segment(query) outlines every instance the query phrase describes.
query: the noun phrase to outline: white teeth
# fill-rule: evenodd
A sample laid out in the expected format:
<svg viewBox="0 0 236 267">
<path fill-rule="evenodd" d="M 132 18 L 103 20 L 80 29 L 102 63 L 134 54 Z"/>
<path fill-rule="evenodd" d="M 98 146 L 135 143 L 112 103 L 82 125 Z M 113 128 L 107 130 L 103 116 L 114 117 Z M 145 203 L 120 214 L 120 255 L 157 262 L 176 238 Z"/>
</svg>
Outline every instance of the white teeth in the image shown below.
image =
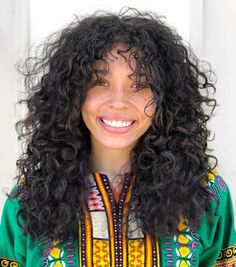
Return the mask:
<svg viewBox="0 0 236 267">
<path fill-rule="evenodd" d="M 133 121 L 122 121 L 110 120 L 102 119 L 102 121 L 106 124 L 110 126 L 119 128 L 122 127 L 127 127 L 132 124 Z"/>
</svg>

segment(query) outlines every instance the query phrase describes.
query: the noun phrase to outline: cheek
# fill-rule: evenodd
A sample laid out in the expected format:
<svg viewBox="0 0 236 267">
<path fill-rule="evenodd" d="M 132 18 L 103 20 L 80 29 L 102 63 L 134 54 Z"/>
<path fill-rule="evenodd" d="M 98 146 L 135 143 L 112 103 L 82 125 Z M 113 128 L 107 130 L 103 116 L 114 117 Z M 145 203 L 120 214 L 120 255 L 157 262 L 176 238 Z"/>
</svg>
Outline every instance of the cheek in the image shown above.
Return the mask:
<svg viewBox="0 0 236 267">
<path fill-rule="evenodd" d="M 93 110 L 96 110 L 97 103 L 99 102 L 98 96 L 93 94 L 88 94 L 82 106 L 82 115 L 86 113 L 91 113 L 95 111 Z"/>
<path fill-rule="evenodd" d="M 81 111 L 82 116 L 83 120 L 85 116 L 86 118 L 86 114 L 88 111 L 87 112 L 88 108 L 88 103 L 89 102 L 85 101 L 82 106 Z"/>
<path fill-rule="evenodd" d="M 88 122 L 91 120 L 90 115 L 91 117 L 91 113 L 92 115 L 94 111 L 93 110 L 93 106 L 91 102 L 90 102 L 88 98 L 86 98 L 86 99 L 82 106 L 81 111 L 82 117 L 85 124 L 88 128 L 90 127 L 88 127 L 90 123 Z"/>
</svg>

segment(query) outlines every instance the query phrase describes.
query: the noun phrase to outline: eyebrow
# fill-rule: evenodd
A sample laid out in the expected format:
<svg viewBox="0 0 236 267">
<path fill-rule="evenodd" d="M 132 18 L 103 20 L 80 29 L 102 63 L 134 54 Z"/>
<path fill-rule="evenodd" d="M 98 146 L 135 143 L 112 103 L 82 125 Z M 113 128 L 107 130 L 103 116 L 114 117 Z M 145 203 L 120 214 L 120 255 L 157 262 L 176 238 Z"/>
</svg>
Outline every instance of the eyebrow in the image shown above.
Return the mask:
<svg viewBox="0 0 236 267">
<path fill-rule="evenodd" d="M 107 69 L 95 69 L 94 68 L 93 73 L 98 74 L 108 74 L 109 72 L 109 70 Z"/>
<path fill-rule="evenodd" d="M 94 69 L 93 72 L 99 74 L 108 74 L 110 71 L 106 69 Z M 147 75 L 147 74 L 143 72 L 139 73 L 139 75 L 136 75 L 135 72 L 131 73 L 130 75 L 127 76 L 131 78 L 135 76 L 136 78 L 136 76 L 141 77 L 146 77 Z"/>
<path fill-rule="evenodd" d="M 131 79 L 135 77 L 135 78 L 139 77 L 137 78 L 147 78 L 147 75 L 144 73 L 139 73 L 138 75 L 136 74 L 135 73 L 134 71 L 133 73 L 127 76 Z"/>
<path fill-rule="evenodd" d="M 147 79 L 147 77 L 146 73 L 142 72 L 138 74 L 140 75 L 135 74 L 135 72 L 134 72 L 129 75 L 127 76 L 131 79 L 139 77 L 139 78 L 143 78 Z M 95 69 L 94 68 L 93 73 L 97 75 L 101 74 L 102 75 L 106 75 L 110 73 L 109 69 Z"/>
</svg>

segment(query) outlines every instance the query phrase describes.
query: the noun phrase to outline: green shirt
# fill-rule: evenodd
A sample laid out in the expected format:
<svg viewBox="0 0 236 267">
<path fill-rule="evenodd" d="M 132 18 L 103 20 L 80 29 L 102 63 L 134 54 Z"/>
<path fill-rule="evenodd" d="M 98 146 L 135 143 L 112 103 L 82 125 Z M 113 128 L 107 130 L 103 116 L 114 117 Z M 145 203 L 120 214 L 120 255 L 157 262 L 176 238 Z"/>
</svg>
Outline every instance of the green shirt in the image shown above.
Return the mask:
<svg viewBox="0 0 236 267">
<path fill-rule="evenodd" d="M 39 266 L 62 267 L 68 266 L 73 267 L 77 266 L 92 267 L 149 267 L 153 266 L 160 267 L 209 267 L 223 266 L 236 267 L 236 234 L 234 226 L 234 219 L 230 194 L 227 186 L 223 180 L 217 173 L 209 176 L 210 180 L 208 189 L 212 199 L 211 203 L 213 224 L 209 224 L 206 214 L 203 214 L 200 229 L 194 230 L 182 219 L 179 224 L 178 234 L 170 238 L 158 238 L 154 240 L 151 236 L 142 234 L 134 222 L 126 225 L 127 216 L 132 216 L 132 208 L 126 214 L 126 203 L 128 203 L 132 193 L 132 180 L 126 178 L 118 203 L 108 179 L 105 175 L 96 173 L 91 176 L 91 186 L 88 207 L 85 211 L 85 220 L 78 222 L 78 237 L 73 243 L 71 238 L 62 244 L 56 241 L 52 243 L 47 242 L 36 245 L 30 237 L 23 234 L 16 222 L 16 215 L 20 207 L 17 201 L 8 199 L 5 204 L 2 216 L 0 232 L 0 266 L 26 266 L 35 267 Z M 218 207 L 216 198 L 220 201 Z M 128 228 L 134 230 L 129 232 Z"/>
</svg>

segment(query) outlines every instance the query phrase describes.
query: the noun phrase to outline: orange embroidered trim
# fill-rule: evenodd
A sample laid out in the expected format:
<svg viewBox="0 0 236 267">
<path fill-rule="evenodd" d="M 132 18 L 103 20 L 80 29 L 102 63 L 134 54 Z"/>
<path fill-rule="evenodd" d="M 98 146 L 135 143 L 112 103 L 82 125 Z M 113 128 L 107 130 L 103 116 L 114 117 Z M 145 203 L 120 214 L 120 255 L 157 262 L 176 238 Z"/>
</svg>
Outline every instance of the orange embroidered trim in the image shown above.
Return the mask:
<svg viewBox="0 0 236 267">
<path fill-rule="evenodd" d="M 160 250 L 158 240 L 158 238 L 156 238 L 156 253 L 157 263 L 157 267 L 160 267 Z"/>
<path fill-rule="evenodd" d="M 123 263 L 123 267 L 127 267 L 128 258 L 127 257 L 127 239 L 126 235 L 127 231 L 127 224 L 128 208 L 128 204 L 130 200 L 131 196 L 131 193 L 134 182 L 134 177 L 132 177 L 131 183 L 128 190 L 124 203 L 124 206 L 122 218 L 122 247 Z"/>
<path fill-rule="evenodd" d="M 102 181 L 101 176 L 97 173 L 95 173 L 96 182 L 99 190 L 101 193 L 106 211 L 108 212 L 107 216 L 109 223 L 109 229 L 110 241 L 111 259 L 111 266 L 114 267 L 115 265 L 115 242 L 114 231 L 114 227 L 112 217 L 112 208 L 109 199 L 109 197 Z"/>
<path fill-rule="evenodd" d="M 219 267 L 223 266 L 221 267 L 228 265 L 226 266 L 231 267 L 231 264 L 236 264 L 236 244 L 232 245 L 234 246 L 230 246 L 224 249 L 222 249 L 220 254 L 218 258 L 216 263 L 212 266 L 214 267 L 219 266 Z"/>
<path fill-rule="evenodd" d="M 148 234 L 146 234 L 145 239 L 145 245 L 146 243 L 145 250 L 145 259 L 146 265 L 144 266 L 148 267 L 152 267 L 153 264 L 152 259 L 153 261 L 153 256 L 152 241 L 151 236 Z"/>
<path fill-rule="evenodd" d="M 225 266 L 229 267 L 233 267 L 236 266 L 236 257 L 232 257 L 234 258 L 222 260 L 218 261 L 217 259 L 217 262 L 212 266 L 215 267 L 227 267 Z"/>
<path fill-rule="evenodd" d="M 92 236 L 92 227 L 90 217 L 90 215 L 87 209 L 84 209 L 85 219 L 85 240 L 86 240 L 85 244 L 85 248 L 86 266 L 88 267 L 92 267 L 93 265 L 92 257 L 93 253 L 92 248 L 93 248 L 92 243 L 93 245 Z"/>
</svg>

